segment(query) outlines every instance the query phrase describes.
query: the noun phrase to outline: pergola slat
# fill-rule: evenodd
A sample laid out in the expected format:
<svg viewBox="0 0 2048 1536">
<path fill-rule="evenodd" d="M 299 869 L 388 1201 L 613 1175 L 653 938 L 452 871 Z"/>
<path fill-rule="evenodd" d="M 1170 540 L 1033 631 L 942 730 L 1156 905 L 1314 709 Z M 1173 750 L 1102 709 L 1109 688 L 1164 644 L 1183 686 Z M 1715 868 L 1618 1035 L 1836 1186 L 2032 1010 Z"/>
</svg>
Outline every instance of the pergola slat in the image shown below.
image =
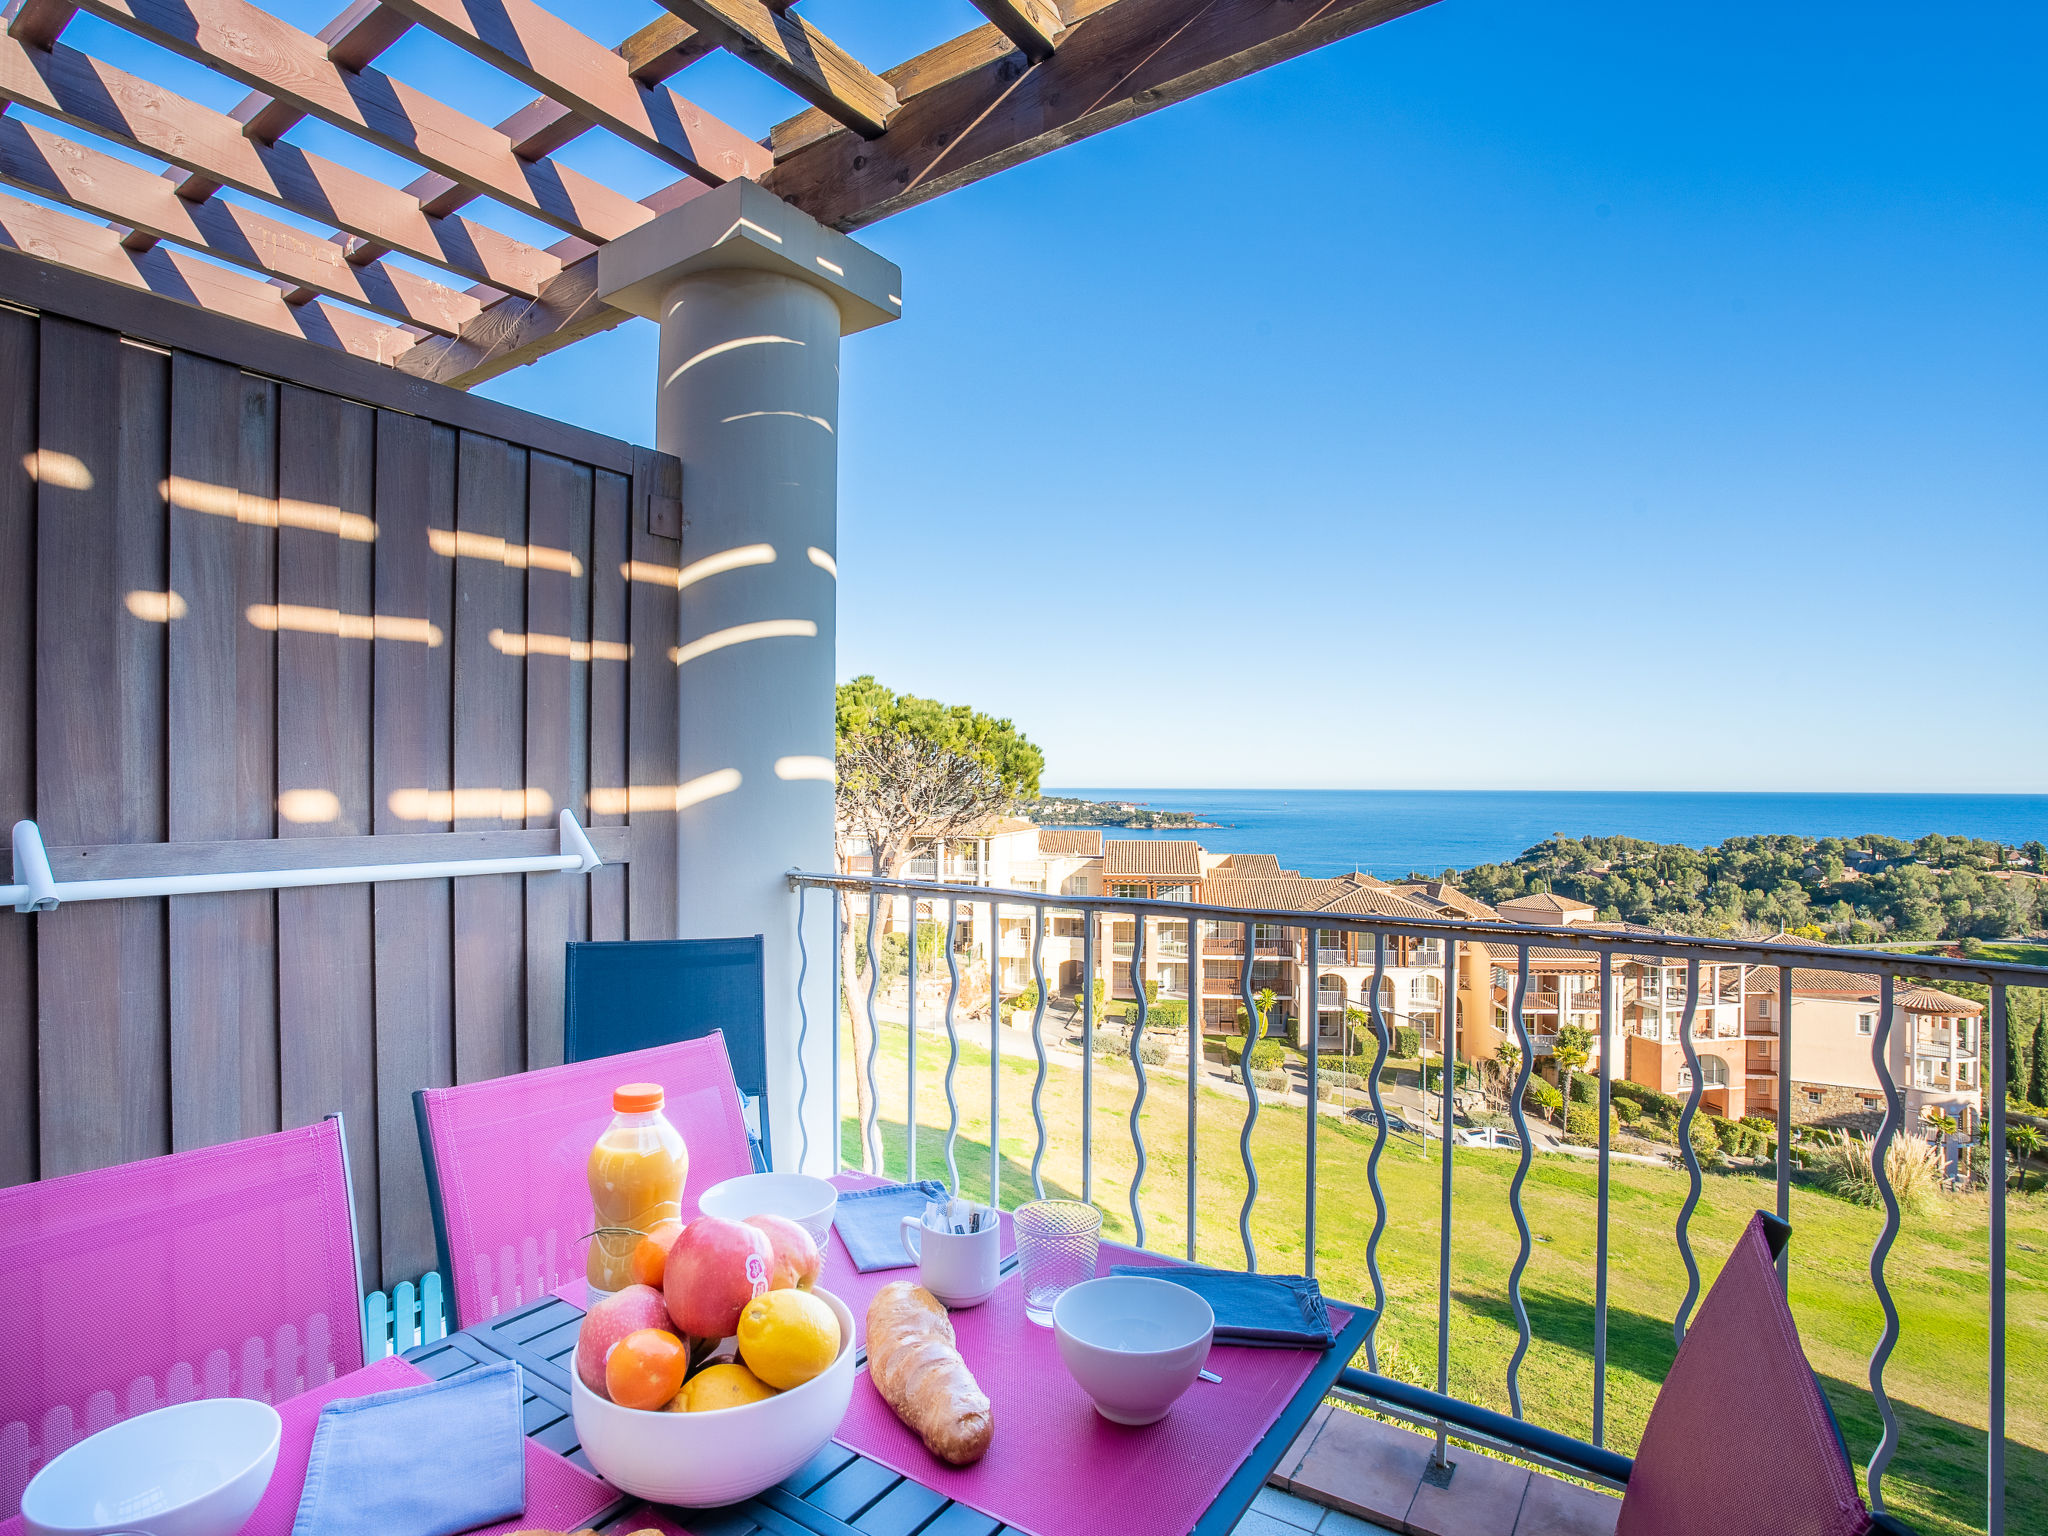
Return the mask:
<svg viewBox="0 0 2048 1536">
<path fill-rule="evenodd" d="M 287 144 L 263 145 L 245 136 L 238 122 L 60 43 L 48 51 L 25 48 L 10 38 L 0 38 L 0 98 L 19 104 L 285 208 L 507 292 L 535 295 L 561 270 L 558 259 L 489 227 L 457 217 L 429 215 L 415 198 L 377 180 Z"/>
<path fill-rule="evenodd" d="M 715 182 L 765 173 L 773 161 L 766 148 L 662 85 L 636 80 L 622 57 L 528 0 L 388 0 L 389 6 L 566 107 L 690 175 Z"/>
<path fill-rule="evenodd" d="M 139 254 L 123 248 L 117 232 L 0 193 L 0 243 L 45 260 L 382 363 L 395 363 L 414 342 L 411 332 L 317 301 L 302 305 L 289 305 L 278 288 L 162 246 Z"/>
<path fill-rule="evenodd" d="M 504 134 L 371 67 L 351 72 L 330 62 L 320 41 L 243 0 L 82 0 L 82 9 L 390 151 L 563 230 L 602 242 L 643 223 L 646 212 L 623 194 L 550 159 L 531 163 L 518 159 Z"/>
<path fill-rule="evenodd" d="M 453 334 L 482 308 L 478 298 L 396 268 L 351 266 L 338 245 L 254 211 L 215 200 L 195 203 L 182 197 L 166 178 L 9 116 L 0 120 L 0 181 L 256 271 L 437 332 Z"/>
<path fill-rule="evenodd" d="M 758 0 L 659 0 L 664 7 L 695 26 L 787 88 L 862 135 L 880 135 L 897 104 L 894 90 L 795 12 L 776 12 Z"/>
<path fill-rule="evenodd" d="M 77 6 L 69 0 L 15 0 L 8 8 L 7 32 L 9 36 L 28 46 L 47 48 L 55 41 L 76 13 Z"/>
<path fill-rule="evenodd" d="M 1432 0 L 1324 0 L 1313 7 L 1282 0 L 1224 0 L 1191 7 L 1186 0 L 1109 0 L 1070 22 L 1052 59 L 1027 67 L 1011 56 L 977 64 L 904 100 L 880 139 L 839 131 L 783 154 L 763 185 L 828 226 L 850 231 L 1070 143 L 1428 5 Z M 1088 7 L 1069 4 L 1069 16 Z"/>
<path fill-rule="evenodd" d="M 1041 62 L 1052 55 L 1064 24 L 1057 8 L 1043 0 L 971 0 L 972 4 L 1033 62 Z"/>
</svg>

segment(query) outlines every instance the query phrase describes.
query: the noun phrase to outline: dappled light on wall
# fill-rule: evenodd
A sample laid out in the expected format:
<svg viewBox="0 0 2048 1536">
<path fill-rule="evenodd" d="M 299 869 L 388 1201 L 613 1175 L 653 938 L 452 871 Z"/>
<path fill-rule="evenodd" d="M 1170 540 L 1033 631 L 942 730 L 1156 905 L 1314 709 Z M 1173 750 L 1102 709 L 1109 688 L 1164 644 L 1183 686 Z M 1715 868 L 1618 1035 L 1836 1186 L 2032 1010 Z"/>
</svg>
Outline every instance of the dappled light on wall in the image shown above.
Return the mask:
<svg viewBox="0 0 2048 1536">
<path fill-rule="evenodd" d="M 233 519 L 250 525 L 292 529 L 329 534 L 350 542 L 373 542 L 377 536 L 376 524 L 369 516 L 344 511 L 332 505 L 243 494 L 238 488 L 174 475 L 159 483 L 159 493 L 176 508 Z"/>
<path fill-rule="evenodd" d="M 670 661 L 680 666 L 710 653 L 735 645 L 760 639 L 779 637 L 815 637 L 819 630 L 813 620 L 799 619 L 759 621 L 733 626 L 717 631 L 670 651 Z"/>
<path fill-rule="evenodd" d="M 330 823 L 339 819 L 341 810 L 340 798 L 332 790 L 307 788 L 284 791 L 277 799 L 278 812 L 284 820 L 298 824 Z"/>
<path fill-rule="evenodd" d="M 622 661 L 630 659 L 633 650 L 629 643 L 609 641 L 579 641 L 563 636 L 540 633 L 522 634 L 493 629 L 488 634 L 489 643 L 501 653 L 512 656 L 555 656 L 577 661 L 607 660 Z"/>
<path fill-rule="evenodd" d="M 493 819 L 516 821 L 553 815 L 554 805 L 551 794 L 546 788 L 504 789 L 493 787 L 473 787 L 451 790 L 412 788 L 394 790 L 386 800 L 391 813 L 403 820 L 445 822 L 460 819 Z"/>
<path fill-rule="evenodd" d="M 679 569 L 659 563 L 634 560 L 621 563 L 621 573 L 629 580 L 681 590 L 711 576 L 735 569 L 775 563 L 778 554 L 772 545 L 753 544 L 738 547 L 707 556 Z"/>
<path fill-rule="evenodd" d="M 189 610 L 184 598 L 174 591 L 133 590 L 126 594 L 123 605 L 133 617 L 150 622 L 165 623 L 184 617 Z"/>
<path fill-rule="evenodd" d="M 830 783 L 836 782 L 835 766 L 831 759 L 813 755 L 794 755 L 778 758 L 773 766 L 778 779 L 789 781 L 815 780 Z"/>
<path fill-rule="evenodd" d="M 358 640 L 388 640 L 421 643 L 437 648 L 445 638 L 439 627 L 426 620 L 387 615 L 346 614 L 335 609 L 295 605 L 258 605 L 246 609 L 247 620 L 257 628 L 274 631 L 291 631 Z"/>
<path fill-rule="evenodd" d="M 620 814 L 661 811 L 677 811 L 736 790 L 742 783 L 742 774 L 736 769 L 720 769 L 677 785 L 640 785 L 591 789 L 587 795 L 588 808 L 594 814 Z"/>
<path fill-rule="evenodd" d="M 813 565 L 825 571 L 836 580 L 838 575 L 835 556 L 817 546 L 809 546 L 807 550 L 807 557 Z"/>
<path fill-rule="evenodd" d="M 427 532 L 429 546 L 434 553 L 451 558 L 472 558 L 498 563 L 513 569 L 537 569 L 554 571 L 580 578 L 585 571 L 582 561 L 570 551 L 547 546 L 513 544 L 500 537 L 464 531 L 430 528 Z"/>
<path fill-rule="evenodd" d="M 24 455 L 21 462 L 31 478 L 40 483 L 73 490 L 88 490 L 96 483 L 88 467 L 74 455 L 40 448 Z"/>
</svg>

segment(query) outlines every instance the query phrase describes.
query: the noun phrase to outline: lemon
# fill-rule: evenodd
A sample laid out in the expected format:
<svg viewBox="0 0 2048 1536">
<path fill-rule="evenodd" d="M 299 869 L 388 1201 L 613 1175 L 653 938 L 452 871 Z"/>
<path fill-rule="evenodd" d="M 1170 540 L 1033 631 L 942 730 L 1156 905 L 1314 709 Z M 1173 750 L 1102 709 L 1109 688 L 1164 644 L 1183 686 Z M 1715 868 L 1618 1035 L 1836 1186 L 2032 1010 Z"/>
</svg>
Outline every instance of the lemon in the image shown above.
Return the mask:
<svg viewBox="0 0 2048 1536">
<path fill-rule="evenodd" d="M 705 1367 L 690 1378 L 668 1406 L 668 1411 L 701 1412 L 740 1406 L 777 1395 L 775 1389 L 762 1381 L 744 1365 L 736 1363 L 720 1363 Z"/>
<path fill-rule="evenodd" d="M 841 1344 L 837 1317 L 827 1303 L 810 1292 L 794 1289 L 770 1291 L 750 1301 L 741 1313 L 737 1333 L 741 1357 L 757 1377 L 782 1391 L 799 1386 L 821 1374 L 835 1360 Z"/>
</svg>

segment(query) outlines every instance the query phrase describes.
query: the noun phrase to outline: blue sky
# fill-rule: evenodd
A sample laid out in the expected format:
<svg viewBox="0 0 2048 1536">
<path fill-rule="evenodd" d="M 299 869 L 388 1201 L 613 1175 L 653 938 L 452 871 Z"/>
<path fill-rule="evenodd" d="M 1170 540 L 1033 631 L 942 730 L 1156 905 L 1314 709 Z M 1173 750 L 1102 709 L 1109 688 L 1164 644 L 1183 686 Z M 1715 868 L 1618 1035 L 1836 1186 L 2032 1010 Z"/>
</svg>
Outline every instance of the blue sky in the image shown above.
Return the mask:
<svg viewBox="0 0 2048 1536">
<path fill-rule="evenodd" d="M 2048 96 L 2039 85 L 2048 14 L 2020 3 L 1650 6 L 1594 0 L 1448 1 L 877 224 L 860 236 L 905 269 L 905 319 L 847 343 L 842 427 L 840 671 L 1010 715 L 1047 750 L 1049 782 L 1171 785 L 2038 791 L 2048 786 Z M 653 328 L 639 321 L 486 387 L 484 393 L 640 441 L 652 440 Z M 975 22 L 966 0 L 806 0 L 805 11 L 871 66 L 891 63 Z M 527 95 L 419 33 L 386 60 L 495 121 Z M 728 58 L 711 58 L 675 84 L 754 133 L 791 111 L 793 100 Z M 563 157 L 642 193 L 660 171 L 594 134 Z M 557 4 L 608 41 L 653 14 L 646 0 Z M 310 124 L 294 138 L 374 170 L 378 157 Z M 146 69 L 223 106 L 203 73 L 153 55 Z M 133 47 L 82 17 L 66 39 L 118 58 Z M 270 0 L 310 29 L 332 0 Z"/>
</svg>

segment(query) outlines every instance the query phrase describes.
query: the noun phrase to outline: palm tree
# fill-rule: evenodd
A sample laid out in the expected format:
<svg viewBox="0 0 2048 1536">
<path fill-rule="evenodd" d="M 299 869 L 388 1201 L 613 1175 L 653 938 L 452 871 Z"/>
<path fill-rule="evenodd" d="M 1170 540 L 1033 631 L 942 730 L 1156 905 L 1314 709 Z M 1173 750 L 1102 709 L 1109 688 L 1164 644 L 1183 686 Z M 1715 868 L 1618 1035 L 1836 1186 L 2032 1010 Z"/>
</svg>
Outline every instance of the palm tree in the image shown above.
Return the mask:
<svg viewBox="0 0 2048 1536">
<path fill-rule="evenodd" d="M 1583 1025 L 1569 1023 L 1560 1027 L 1551 1052 L 1558 1068 L 1564 1111 L 1568 1114 L 1571 1102 L 1570 1093 L 1570 1080 L 1573 1072 L 1586 1066 L 1589 1061 L 1594 1041 L 1591 1032 Z"/>
<path fill-rule="evenodd" d="M 1513 1082 L 1520 1069 L 1522 1053 L 1519 1045 L 1512 1041 L 1503 1040 L 1497 1045 L 1494 1057 L 1500 1076 L 1500 1086 L 1503 1102 L 1511 1108 L 1513 1097 Z"/>
</svg>

